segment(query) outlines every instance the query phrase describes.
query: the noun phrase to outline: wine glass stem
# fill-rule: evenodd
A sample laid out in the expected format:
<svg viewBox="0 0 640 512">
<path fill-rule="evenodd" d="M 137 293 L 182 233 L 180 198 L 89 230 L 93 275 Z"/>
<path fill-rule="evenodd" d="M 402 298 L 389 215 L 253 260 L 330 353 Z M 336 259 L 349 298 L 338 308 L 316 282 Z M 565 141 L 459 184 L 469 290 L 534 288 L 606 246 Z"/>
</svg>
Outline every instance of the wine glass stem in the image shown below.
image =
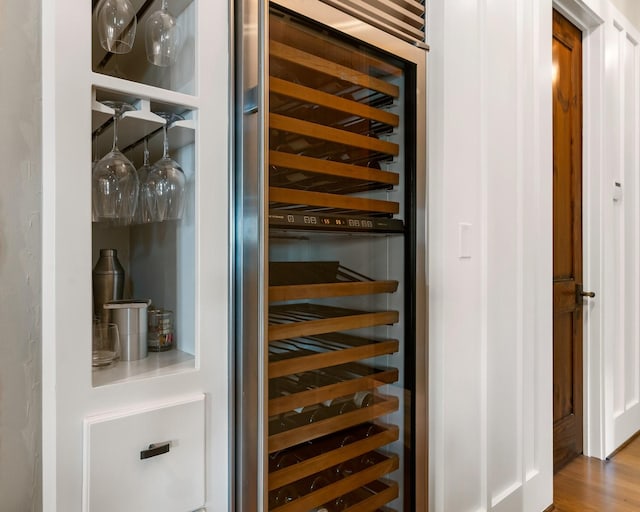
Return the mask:
<svg viewBox="0 0 640 512">
<path fill-rule="evenodd" d="M 117 112 L 114 116 L 113 121 L 114 119 L 113 126 L 113 144 L 112 151 L 116 151 L 117 149 L 118 137 L 117 132 L 118 134 L 118 115 Z"/>
<path fill-rule="evenodd" d="M 144 158 L 143 165 L 147 166 L 149 163 L 149 156 L 148 143 L 148 139 L 149 138 L 145 137 L 144 142 Z"/>
<path fill-rule="evenodd" d="M 163 158 L 169 158 L 169 145 L 167 131 L 167 127 L 168 121 L 164 124 L 163 129 L 163 133 L 164 137 L 163 144 Z"/>
</svg>

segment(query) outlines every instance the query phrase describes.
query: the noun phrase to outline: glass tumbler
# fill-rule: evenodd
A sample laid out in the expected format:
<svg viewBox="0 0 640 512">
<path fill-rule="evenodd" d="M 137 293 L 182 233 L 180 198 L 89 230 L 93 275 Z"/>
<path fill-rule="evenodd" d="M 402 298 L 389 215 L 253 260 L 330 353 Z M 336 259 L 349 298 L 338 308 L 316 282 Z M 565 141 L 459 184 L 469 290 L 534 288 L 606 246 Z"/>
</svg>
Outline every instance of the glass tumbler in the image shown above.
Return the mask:
<svg viewBox="0 0 640 512">
<path fill-rule="evenodd" d="M 92 353 L 92 367 L 107 367 L 113 364 L 119 359 L 120 351 L 120 343 L 117 325 L 112 323 L 102 323 L 99 319 L 95 319 L 93 326 Z"/>
</svg>

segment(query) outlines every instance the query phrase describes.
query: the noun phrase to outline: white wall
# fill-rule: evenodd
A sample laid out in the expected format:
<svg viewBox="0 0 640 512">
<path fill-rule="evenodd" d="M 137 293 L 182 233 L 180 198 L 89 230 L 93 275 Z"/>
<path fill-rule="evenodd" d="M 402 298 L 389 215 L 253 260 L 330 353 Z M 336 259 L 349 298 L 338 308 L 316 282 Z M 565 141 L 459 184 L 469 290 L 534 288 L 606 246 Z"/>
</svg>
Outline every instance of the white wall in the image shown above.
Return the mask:
<svg viewBox="0 0 640 512">
<path fill-rule="evenodd" d="M 0 2 L 0 98 L 3 120 L 0 126 L 2 157 L 0 196 L 0 324 L 2 331 L 0 346 L 0 508 L 4 512 L 30 512 L 41 510 L 41 489 L 40 466 L 41 455 L 40 374 L 41 331 L 40 327 L 41 195 L 40 133 L 40 1 L 24 0 L 20 2 Z"/>
<path fill-rule="evenodd" d="M 623 14 L 624 14 L 635 27 L 636 28 L 640 29 L 640 3 L 636 0 L 611 0 L 612 4 Z"/>
<path fill-rule="evenodd" d="M 640 296 L 640 246 L 639 174 L 640 166 L 639 153 L 640 133 L 638 124 L 640 111 L 640 34 L 616 12 L 611 10 L 611 16 L 605 19 L 607 34 L 607 53 L 610 57 L 606 63 L 607 90 L 606 95 L 607 123 L 610 127 L 607 137 L 607 164 L 604 176 L 603 190 L 607 196 L 614 181 L 622 184 L 623 198 L 615 202 L 605 196 L 603 200 L 607 222 L 604 239 L 605 243 L 606 286 L 605 307 L 605 367 L 611 372 L 613 401 L 608 408 L 613 420 L 611 438 L 606 451 L 611 452 L 640 429 Z"/>
<path fill-rule="evenodd" d="M 588 287 L 598 290 L 596 298 L 587 310 L 586 374 L 588 420 L 585 453 L 602 458 L 606 457 L 640 429 L 640 324 L 637 317 L 640 304 L 640 35 L 633 22 L 607 0 L 588 0 L 585 5 L 599 21 L 584 32 L 585 64 L 585 181 L 586 220 L 584 229 Z M 621 183 L 622 198 L 613 201 L 614 182 Z M 626 8 L 628 14 L 634 15 L 628 4 Z M 602 149 L 591 154 L 593 147 Z"/>
<path fill-rule="evenodd" d="M 429 106 L 430 242 L 431 445 L 430 494 L 434 511 L 541 511 L 552 501 L 551 439 L 552 328 L 551 279 L 551 138 L 550 53 L 552 1 L 530 2 L 523 0 L 430 0 Z M 640 147 L 640 32 L 636 29 L 638 2 L 623 3 L 624 13 L 607 0 L 555 0 L 552 5 L 568 7 L 570 16 L 584 31 L 585 130 L 584 135 L 584 199 L 585 287 L 598 295 L 585 309 L 585 360 L 586 420 L 585 453 L 604 458 L 640 428 Z M 469 244 L 471 258 L 460 258 L 460 223 L 471 224 Z M 613 202 L 613 181 L 622 183 L 623 199 Z"/>
<path fill-rule="evenodd" d="M 552 235 L 551 0 L 536 2 L 528 0 L 430 0 L 429 129 L 430 373 L 431 440 L 430 495 L 433 512 L 500 511 L 541 511 L 552 503 L 552 302 Z M 460 258 L 460 223 L 471 224 L 468 245 L 471 258 Z"/>
<path fill-rule="evenodd" d="M 554 4 L 583 31 L 584 77 L 584 132 L 583 136 L 584 238 L 585 288 L 596 292 L 596 297 L 585 306 L 585 454 L 604 459 L 640 429 L 640 326 L 637 313 L 640 306 L 640 82 L 640 34 L 630 19 L 607 0 L 554 0 Z M 614 182 L 621 183 L 622 197 L 615 202 L 613 197 Z"/>
</svg>

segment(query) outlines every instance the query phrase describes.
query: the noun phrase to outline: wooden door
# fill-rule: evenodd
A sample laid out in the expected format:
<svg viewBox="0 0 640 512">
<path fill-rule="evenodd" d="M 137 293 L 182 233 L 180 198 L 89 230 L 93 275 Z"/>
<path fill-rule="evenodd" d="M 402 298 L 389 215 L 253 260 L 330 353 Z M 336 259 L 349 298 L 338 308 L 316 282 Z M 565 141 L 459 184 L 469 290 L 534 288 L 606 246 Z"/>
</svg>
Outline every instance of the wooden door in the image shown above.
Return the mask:
<svg viewBox="0 0 640 512">
<path fill-rule="evenodd" d="M 583 440 L 583 359 L 582 299 L 581 293 L 582 275 L 582 64 L 581 32 L 560 14 L 553 11 L 553 41 L 552 46 L 554 73 L 553 78 L 553 269 L 554 320 L 553 325 L 554 383 L 554 467 L 556 471 L 582 452 Z"/>
</svg>

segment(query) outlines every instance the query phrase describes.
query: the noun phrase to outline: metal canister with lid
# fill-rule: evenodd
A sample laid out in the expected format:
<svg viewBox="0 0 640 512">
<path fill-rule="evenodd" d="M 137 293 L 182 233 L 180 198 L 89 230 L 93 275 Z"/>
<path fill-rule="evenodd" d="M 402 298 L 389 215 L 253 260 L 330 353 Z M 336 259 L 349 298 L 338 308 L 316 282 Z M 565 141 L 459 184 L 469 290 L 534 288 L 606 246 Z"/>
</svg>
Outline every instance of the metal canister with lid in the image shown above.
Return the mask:
<svg viewBox="0 0 640 512">
<path fill-rule="evenodd" d="M 120 342 L 120 361 L 133 361 L 147 357 L 147 346 L 146 342 L 147 336 L 148 312 L 148 307 L 151 302 L 149 299 L 133 299 L 131 300 L 111 301 L 104 304 L 104 309 L 112 312 L 114 322 L 118 327 Z"/>
</svg>

